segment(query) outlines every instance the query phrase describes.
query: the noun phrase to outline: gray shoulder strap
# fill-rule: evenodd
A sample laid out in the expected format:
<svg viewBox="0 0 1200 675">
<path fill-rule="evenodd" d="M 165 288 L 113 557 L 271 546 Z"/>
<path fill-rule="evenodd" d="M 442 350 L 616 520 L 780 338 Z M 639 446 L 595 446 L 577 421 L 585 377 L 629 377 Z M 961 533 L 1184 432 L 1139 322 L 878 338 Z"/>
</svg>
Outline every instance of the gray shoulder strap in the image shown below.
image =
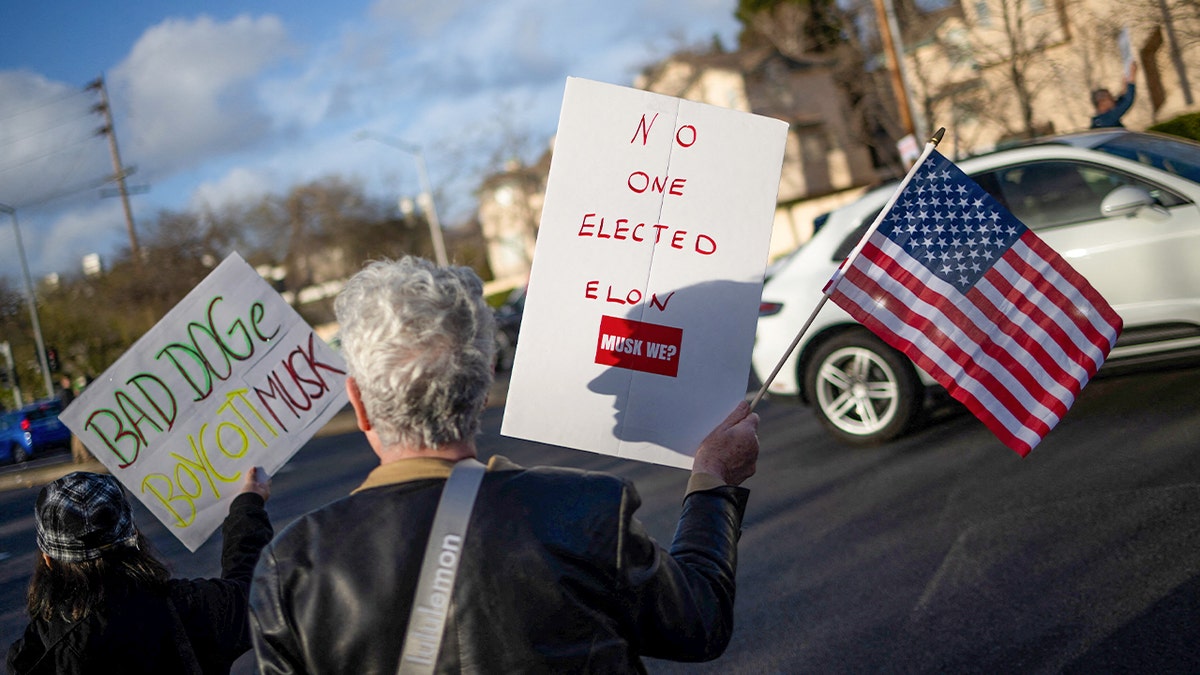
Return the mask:
<svg viewBox="0 0 1200 675">
<path fill-rule="evenodd" d="M 444 488 L 433 523 L 411 609 L 399 670 L 400 675 L 420 675 L 433 673 L 435 668 L 454 586 L 454 582 L 471 514 L 479 486 L 487 468 L 475 459 L 465 459 L 456 464 Z"/>
</svg>

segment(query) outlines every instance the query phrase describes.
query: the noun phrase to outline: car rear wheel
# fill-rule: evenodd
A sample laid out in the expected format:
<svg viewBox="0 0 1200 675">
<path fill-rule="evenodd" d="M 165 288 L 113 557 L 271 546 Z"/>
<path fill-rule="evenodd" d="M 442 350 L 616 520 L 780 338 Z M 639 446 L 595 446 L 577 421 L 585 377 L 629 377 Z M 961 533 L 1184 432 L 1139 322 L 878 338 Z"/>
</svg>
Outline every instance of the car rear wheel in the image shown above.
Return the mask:
<svg viewBox="0 0 1200 675">
<path fill-rule="evenodd" d="M 805 389 L 821 423 L 838 439 L 856 445 L 876 444 L 896 438 L 914 425 L 923 409 L 923 387 L 912 364 L 903 354 L 889 346 L 865 329 L 854 329 L 833 337 L 818 347 L 808 364 L 804 375 Z"/>
<path fill-rule="evenodd" d="M 19 444 L 16 444 L 11 447 L 11 453 L 12 461 L 14 464 L 25 463 L 29 458 L 28 454 L 23 446 Z"/>
</svg>

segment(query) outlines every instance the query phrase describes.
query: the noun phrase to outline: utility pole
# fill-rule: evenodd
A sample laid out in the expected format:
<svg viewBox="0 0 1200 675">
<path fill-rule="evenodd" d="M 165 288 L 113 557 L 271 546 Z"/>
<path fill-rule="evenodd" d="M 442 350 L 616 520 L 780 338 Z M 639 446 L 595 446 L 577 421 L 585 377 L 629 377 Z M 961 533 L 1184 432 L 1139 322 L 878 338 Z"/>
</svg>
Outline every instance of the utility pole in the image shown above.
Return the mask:
<svg viewBox="0 0 1200 675">
<path fill-rule="evenodd" d="M 104 78 L 100 76 L 86 87 L 88 91 L 96 90 L 100 97 L 100 102 L 93 107 L 92 111 L 103 115 L 106 124 L 97 130 L 96 135 L 107 135 L 114 168 L 114 178 L 118 186 L 118 192 L 122 201 L 130 243 L 132 256 L 136 263 L 141 261 L 140 250 L 136 234 L 133 216 L 129 199 L 129 191 L 126 184 L 126 178 L 129 173 L 122 164 L 117 143 L 111 110 L 106 90 Z"/>
<path fill-rule="evenodd" d="M 892 0 L 873 0 L 882 45 L 891 64 L 890 72 L 892 85 L 896 99 L 901 123 L 905 131 L 917 138 L 922 138 L 924 133 L 920 128 L 924 126 L 915 110 L 909 92 L 902 36 L 899 29 Z"/>
<path fill-rule="evenodd" d="M 0 204 L 0 212 L 6 213 L 10 216 L 13 227 L 26 290 L 27 302 L 30 314 L 38 356 L 42 372 L 47 397 L 52 397 L 54 392 L 43 335 L 37 310 L 35 293 L 26 258 L 15 208 L 6 204 Z"/>
</svg>

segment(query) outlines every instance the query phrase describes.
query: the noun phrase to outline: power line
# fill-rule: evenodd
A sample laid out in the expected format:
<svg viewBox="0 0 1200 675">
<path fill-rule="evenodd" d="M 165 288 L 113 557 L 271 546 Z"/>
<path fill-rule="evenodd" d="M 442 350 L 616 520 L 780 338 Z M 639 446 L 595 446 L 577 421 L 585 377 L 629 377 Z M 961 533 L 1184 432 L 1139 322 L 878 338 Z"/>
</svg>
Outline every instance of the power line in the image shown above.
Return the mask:
<svg viewBox="0 0 1200 675">
<path fill-rule="evenodd" d="M 25 160 L 6 166 L 0 166 L 0 173 L 7 172 L 50 157 L 75 149 L 76 146 L 92 141 L 96 136 L 89 136 L 89 137 L 75 141 L 69 144 L 61 146 L 51 151 L 25 159 Z"/>
<path fill-rule="evenodd" d="M 47 196 L 33 201 L 14 204 L 17 208 L 30 209 L 43 206 L 54 201 L 87 191 L 98 189 L 104 186 L 115 182 L 115 177 L 111 176 L 107 176 L 103 178 L 93 179 L 75 184 L 70 187 L 57 190 Z"/>
<path fill-rule="evenodd" d="M 0 147 L 15 144 L 41 134 L 47 133 L 60 127 L 87 119 L 91 116 L 89 111 L 80 111 L 79 115 L 60 121 L 49 126 L 31 131 L 20 136 L 16 136 L 0 141 Z"/>
<path fill-rule="evenodd" d="M 77 90 L 69 90 L 59 96 L 46 99 L 42 101 L 34 103 L 23 109 L 7 111 L 0 111 L 0 121 L 6 121 L 35 110 L 49 106 L 76 96 L 84 96 L 86 92 Z"/>
</svg>

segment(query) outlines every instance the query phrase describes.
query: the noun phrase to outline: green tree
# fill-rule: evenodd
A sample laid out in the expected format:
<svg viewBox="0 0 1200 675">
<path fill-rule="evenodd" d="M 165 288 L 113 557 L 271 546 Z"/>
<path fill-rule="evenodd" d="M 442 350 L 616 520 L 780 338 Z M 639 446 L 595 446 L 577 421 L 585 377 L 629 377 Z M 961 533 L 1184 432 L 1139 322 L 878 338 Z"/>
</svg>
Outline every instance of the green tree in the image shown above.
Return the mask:
<svg viewBox="0 0 1200 675">
<path fill-rule="evenodd" d="M 739 0 L 734 16 L 744 25 L 738 41 L 744 47 L 754 47 L 769 43 L 786 56 L 797 57 L 835 53 L 846 43 L 844 27 L 844 15 L 834 0 Z"/>
</svg>

